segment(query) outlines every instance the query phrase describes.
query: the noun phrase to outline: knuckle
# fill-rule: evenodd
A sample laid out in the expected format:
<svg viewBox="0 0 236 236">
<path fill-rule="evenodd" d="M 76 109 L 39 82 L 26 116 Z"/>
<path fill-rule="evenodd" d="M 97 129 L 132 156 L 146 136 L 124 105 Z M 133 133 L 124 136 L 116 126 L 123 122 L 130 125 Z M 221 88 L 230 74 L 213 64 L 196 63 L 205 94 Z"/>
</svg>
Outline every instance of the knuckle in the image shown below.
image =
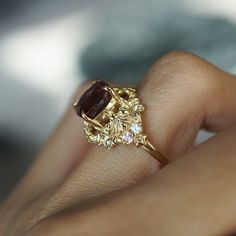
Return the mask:
<svg viewBox="0 0 236 236">
<path fill-rule="evenodd" d="M 167 85 L 167 83 L 172 85 L 177 83 L 177 85 L 182 85 L 180 84 L 189 85 L 199 86 L 201 87 L 208 88 L 208 81 L 207 76 L 209 73 L 209 64 L 205 61 L 199 57 L 187 52 L 181 51 L 174 51 L 169 53 L 164 56 L 153 65 L 147 74 L 146 80 L 153 85 L 153 83 L 157 83 L 159 87 L 162 83 Z"/>
<path fill-rule="evenodd" d="M 164 56 L 158 61 L 154 65 L 154 69 L 156 66 L 156 69 L 163 71 L 164 71 L 167 73 L 170 71 L 177 72 L 179 71 L 183 73 L 186 73 L 191 69 L 195 67 L 201 67 L 202 61 L 200 58 L 190 53 L 182 51 L 174 51 L 169 53 Z"/>
</svg>

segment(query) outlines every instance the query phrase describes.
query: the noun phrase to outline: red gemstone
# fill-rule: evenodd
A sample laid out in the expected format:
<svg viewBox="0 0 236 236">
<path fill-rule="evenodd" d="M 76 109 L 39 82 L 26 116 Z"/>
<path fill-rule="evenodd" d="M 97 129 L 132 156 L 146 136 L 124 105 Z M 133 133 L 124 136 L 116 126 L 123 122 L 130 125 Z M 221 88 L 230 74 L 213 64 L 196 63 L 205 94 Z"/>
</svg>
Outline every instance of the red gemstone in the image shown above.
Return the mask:
<svg viewBox="0 0 236 236">
<path fill-rule="evenodd" d="M 102 81 L 97 81 L 87 90 L 84 93 L 75 107 L 76 112 L 81 118 L 82 116 L 82 110 L 89 118 L 93 119 L 101 113 L 108 104 L 110 101 L 112 97 L 110 93 L 104 89 L 107 86 L 109 86 L 106 82 Z"/>
</svg>

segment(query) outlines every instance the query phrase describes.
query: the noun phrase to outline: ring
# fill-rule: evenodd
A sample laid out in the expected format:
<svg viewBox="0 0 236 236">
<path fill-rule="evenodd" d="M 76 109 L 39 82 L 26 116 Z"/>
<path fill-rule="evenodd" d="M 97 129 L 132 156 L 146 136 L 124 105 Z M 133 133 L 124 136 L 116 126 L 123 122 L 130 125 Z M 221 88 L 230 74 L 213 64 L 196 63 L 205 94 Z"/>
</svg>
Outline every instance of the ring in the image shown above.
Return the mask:
<svg viewBox="0 0 236 236">
<path fill-rule="evenodd" d="M 137 96 L 137 91 L 133 88 L 120 88 L 116 87 L 112 88 L 104 81 L 94 81 L 93 85 L 87 90 L 83 94 L 77 103 L 74 104 L 74 108 L 77 115 L 83 118 L 84 122 L 84 129 L 88 142 L 103 145 L 106 149 L 110 149 L 115 146 L 121 144 L 130 144 L 134 143 L 137 147 L 141 147 L 149 153 L 164 166 L 169 162 L 167 158 L 151 144 L 143 130 L 141 114 L 144 110 L 144 107 Z"/>
</svg>

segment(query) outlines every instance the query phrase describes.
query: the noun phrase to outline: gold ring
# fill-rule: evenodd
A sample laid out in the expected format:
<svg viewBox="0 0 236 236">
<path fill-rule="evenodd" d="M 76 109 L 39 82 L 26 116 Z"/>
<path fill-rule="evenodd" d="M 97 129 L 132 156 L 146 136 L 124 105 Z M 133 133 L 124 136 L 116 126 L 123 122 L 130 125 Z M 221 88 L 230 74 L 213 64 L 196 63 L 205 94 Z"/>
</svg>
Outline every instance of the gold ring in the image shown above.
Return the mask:
<svg viewBox="0 0 236 236">
<path fill-rule="evenodd" d="M 141 114 L 144 110 L 144 107 L 137 96 L 137 91 L 133 88 L 121 88 L 117 87 L 111 88 L 105 81 L 94 81 L 93 85 L 87 90 L 86 90 L 77 103 L 74 104 L 74 108 L 77 114 L 84 119 L 84 129 L 88 142 L 103 145 L 107 150 L 119 144 L 130 144 L 134 143 L 137 147 L 141 147 L 149 153 L 164 166 L 169 162 L 167 158 L 153 146 L 147 138 L 147 136 L 144 132 L 142 123 Z"/>
</svg>

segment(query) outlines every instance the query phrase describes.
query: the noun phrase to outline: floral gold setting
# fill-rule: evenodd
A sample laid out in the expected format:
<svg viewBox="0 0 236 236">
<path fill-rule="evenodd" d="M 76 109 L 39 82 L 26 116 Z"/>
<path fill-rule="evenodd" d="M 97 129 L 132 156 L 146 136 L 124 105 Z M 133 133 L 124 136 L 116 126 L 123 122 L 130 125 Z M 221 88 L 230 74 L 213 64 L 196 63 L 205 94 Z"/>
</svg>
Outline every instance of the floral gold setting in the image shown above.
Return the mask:
<svg viewBox="0 0 236 236">
<path fill-rule="evenodd" d="M 124 144 L 128 145 L 133 143 L 138 147 L 142 147 L 158 160 L 164 165 L 168 164 L 168 159 L 162 155 L 159 151 L 154 148 L 148 140 L 146 135 L 143 131 L 143 128 L 141 114 L 144 110 L 144 107 L 137 96 L 137 91 L 133 88 L 123 88 L 117 87 L 111 88 L 106 82 L 100 81 L 95 81 L 91 87 L 82 95 L 78 103 L 74 103 L 75 112 L 84 119 L 84 129 L 88 142 L 103 145 L 106 149 L 110 149 L 115 146 L 120 144 Z"/>
</svg>

